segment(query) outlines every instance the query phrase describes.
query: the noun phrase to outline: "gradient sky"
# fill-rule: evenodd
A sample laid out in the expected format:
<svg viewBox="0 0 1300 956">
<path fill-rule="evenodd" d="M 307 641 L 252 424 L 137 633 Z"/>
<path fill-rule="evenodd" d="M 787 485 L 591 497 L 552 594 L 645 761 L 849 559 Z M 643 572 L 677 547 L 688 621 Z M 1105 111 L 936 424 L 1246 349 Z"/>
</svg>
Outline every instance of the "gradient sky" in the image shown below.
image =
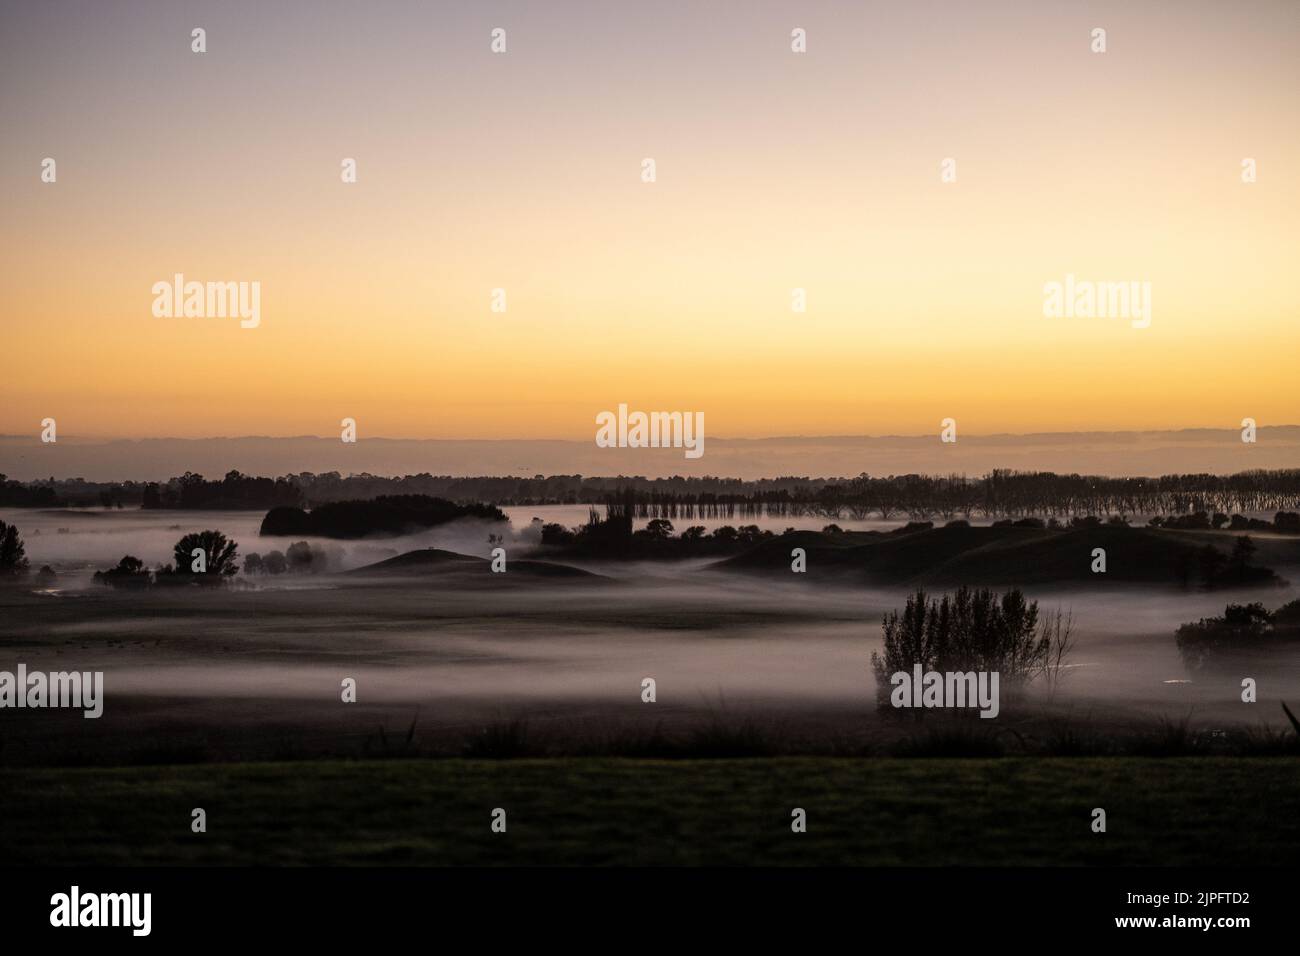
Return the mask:
<svg viewBox="0 0 1300 956">
<path fill-rule="evenodd" d="M 965 433 L 1236 426 L 1247 415 L 1267 426 L 1300 421 L 1300 301 L 1294 276 L 1300 260 L 1300 4 L 1293 2 L 754 3 L 32 2 L 0 4 L 0 343 L 0 433 L 33 434 L 52 415 L 62 435 L 134 437 L 336 433 L 342 416 L 356 417 L 363 437 L 591 438 L 597 411 L 616 408 L 703 410 L 713 436 L 928 433 L 953 416 Z M 262 326 L 246 331 L 233 319 L 155 319 L 150 287 L 179 271 L 190 279 L 262 282 Z M 1151 281 L 1154 321 L 1141 331 L 1118 319 L 1045 319 L 1042 286 L 1065 277 Z M 489 31 L 508 29 L 509 53 L 489 53 Z M 341 158 L 358 159 L 359 183 L 340 183 Z M 808 54 L 789 52 L 792 27 L 808 30 Z M 1108 29 L 1108 53 L 1089 52 L 1092 27 Z M 1258 160 L 1259 183 L 1240 183 L 1242 157 Z M 58 184 L 39 182 L 43 157 L 58 160 Z M 642 157 L 658 161 L 658 183 L 639 182 Z M 207 29 L 208 53 L 190 53 L 192 27 Z M 959 181 L 940 184 L 939 162 L 955 157 Z M 508 313 L 489 311 L 491 288 L 507 289 Z M 789 310 L 794 286 L 808 289 L 808 313 Z"/>
</svg>

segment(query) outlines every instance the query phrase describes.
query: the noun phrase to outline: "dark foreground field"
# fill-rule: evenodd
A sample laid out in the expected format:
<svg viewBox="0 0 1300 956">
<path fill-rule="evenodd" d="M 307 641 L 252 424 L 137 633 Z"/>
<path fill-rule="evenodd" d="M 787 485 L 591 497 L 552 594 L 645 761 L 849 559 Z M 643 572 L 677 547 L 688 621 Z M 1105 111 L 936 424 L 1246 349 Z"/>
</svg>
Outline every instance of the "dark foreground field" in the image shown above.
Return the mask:
<svg viewBox="0 0 1300 956">
<path fill-rule="evenodd" d="M 879 759 L 809 758 L 691 761 L 607 759 L 334 761 L 94 769 L 8 769 L 0 779 L 0 864 L 421 864 L 1028 865 L 1288 865 L 1300 843 L 1300 758 L 1193 758 Z M 507 833 L 492 833 L 489 820 L 494 807 L 507 810 Z M 200 806 L 207 812 L 207 833 L 191 833 L 191 811 Z M 1090 831 L 1092 808 L 1107 809 L 1107 833 Z M 791 809 L 807 810 L 807 833 L 791 832 Z"/>
</svg>

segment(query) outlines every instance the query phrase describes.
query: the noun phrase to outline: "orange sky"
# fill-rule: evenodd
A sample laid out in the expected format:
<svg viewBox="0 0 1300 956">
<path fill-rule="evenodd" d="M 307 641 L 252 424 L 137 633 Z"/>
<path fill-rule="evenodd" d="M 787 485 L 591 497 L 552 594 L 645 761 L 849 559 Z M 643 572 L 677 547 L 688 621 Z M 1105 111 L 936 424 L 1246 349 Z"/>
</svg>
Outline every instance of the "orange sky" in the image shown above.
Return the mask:
<svg viewBox="0 0 1300 956">
<path fill-rule="evenodd" d="M 0 381 L 0 432 L 27 435 L 55 416 L 62 434 L 124 437 L 331 433 L 350 415 L 367 437 L 590 437 L 596 412 L 617 407 L 705 411 L 712 435 L 926 433 L 953 416 L 967 433 L 1234 426 L 1247 415 L 1266 425 L 1300 422 L 1298 295 L 1300 16 L 1294 3 L 1004 4 L 758 4 L 735 8 L 671 2 L 651 13 L 595 3 L 489 4 L 441 12 L 424 4 L 225 4 L 221 10 L 157 3 L 7 11 L 0 39 L 4 216 L 0 220 L 0 270 L 5 374 Z M 194 280 L 261 281 L 261 326 L 242 330 L 236 319 L 154 318 L 150 286 L 178 272 Z M 1151 282 L 1153 321 L 1044 318 L 1043 284 L 1066 276 Z M 491 27 L 508 28 L 509 52 L 488 52 Z M 808 54 L 789 52 L 791 27 L 808 29 Z M 207 27 L 208 53 L 190 53 L 189 30 Z M 1108 28 L 1108 52 L 1089 52 L 1091 27 Z M 359 182 L 340 183 L 341 158 L 358 159 Z M 39 182 L 43 157 L 58 160 L 58 183 Z M 1240 182 L 1241 158 L 1257 159 L 1259 182 Z M 641 158 L 656 158 L 658 182 L 640 182 Z M 939 182 L 942 158 L 957 159 L 957 182 Z M 791 288 L 807 289 L 807 313 L 790 311 Z M 506 288 L 508 312 L 489 311 L 494 287 Z"/>
</svg>

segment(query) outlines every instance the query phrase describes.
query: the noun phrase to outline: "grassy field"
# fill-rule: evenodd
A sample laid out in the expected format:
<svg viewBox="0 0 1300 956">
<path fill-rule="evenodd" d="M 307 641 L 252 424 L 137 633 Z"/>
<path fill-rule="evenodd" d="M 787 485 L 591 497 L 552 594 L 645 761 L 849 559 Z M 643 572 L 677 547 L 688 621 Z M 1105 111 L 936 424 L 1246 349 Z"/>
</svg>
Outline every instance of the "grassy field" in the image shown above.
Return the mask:
<svg viewBox="0 0 1300 956">
<path fill-rule="evenodd" d="M 602 759 L 333 761 L 96 769 L 9 769 L 0 776 L 0 864 L 385 864 L 476 865 L 517 864 L 1180 865 L 1291 864 L 1300 845 L 1300 760 L 1289 758 L 1095 758 L 915 759 L 792 758 L 691 761 Z M 1094 806 L 1107 809 L 1108 833 L 1092 833 L 1089 819 Z M 495 806 L 507 809 L 507 833 L 491 833 L 490 814 Z M 790 832 L 793 807 L 807 810 L 807 833 Z M 191 833 L 191 809 L 207 811 L 207 833 Z"/>
</svg>

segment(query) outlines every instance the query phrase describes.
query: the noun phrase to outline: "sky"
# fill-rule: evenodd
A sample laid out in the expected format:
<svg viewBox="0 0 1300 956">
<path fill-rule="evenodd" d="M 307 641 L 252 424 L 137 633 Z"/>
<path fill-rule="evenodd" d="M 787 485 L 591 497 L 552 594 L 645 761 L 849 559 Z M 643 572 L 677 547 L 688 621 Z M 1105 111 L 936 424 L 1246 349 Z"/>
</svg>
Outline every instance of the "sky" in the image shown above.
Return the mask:
<svg viewBox="0 0 1300 956">
<path fill-rule="evenodd" d="M 1264 426 L 1300 423 L 1300 295 L 1293 277 L 1300 258 L 1300 5 L 1293 2 L 696 3 L 146 2 L 0 2 L 0 344 L 0 434 L 35 435 L 50 416 L 63 436 L 136 438 L 332 434 L 351 416 L 363 437 L 591 440 L 600 410 L 702 410 L 712 436 L 935 434 L 949 416 L 968 434 L 1236 427 L 1248 415 Z M 260 282 L 260 325 L 242 329 L 237 319 L 154 316 L 152 286 L 179 273 L 191 280 Z M 1044 285 L 1067 277 L 1151 283 L 1151 320 L 1044 316 Z M 357 182 L 341 182 L 342 159 L 357 160 Z M 206 29 L 207 52 L 191 52 L 193 28 Z M 43 158 L 56 159 L 57 182 L 41 182 Z M 794 28 L 806 29 L 807 53 L 791 52 Z M 1255 159 L 1257 182 L 1242 183 L 1242 159 Z M 506 53 L 489 49 L 495 27 L 506 30 Z M 1093 28 L 1106 29 L 1106 52 L 1091 51 Z M 642 182 L 642 159 L 655 159 L 656 182 Z M 791 309 L 793 288 L 806 289 L 806 312 Z M 955 159 L 956 181 L 941 181 L 943 159 Z M 506 312 L 491 311 L 495 288 L 506 290 Z"/>
</svg>

